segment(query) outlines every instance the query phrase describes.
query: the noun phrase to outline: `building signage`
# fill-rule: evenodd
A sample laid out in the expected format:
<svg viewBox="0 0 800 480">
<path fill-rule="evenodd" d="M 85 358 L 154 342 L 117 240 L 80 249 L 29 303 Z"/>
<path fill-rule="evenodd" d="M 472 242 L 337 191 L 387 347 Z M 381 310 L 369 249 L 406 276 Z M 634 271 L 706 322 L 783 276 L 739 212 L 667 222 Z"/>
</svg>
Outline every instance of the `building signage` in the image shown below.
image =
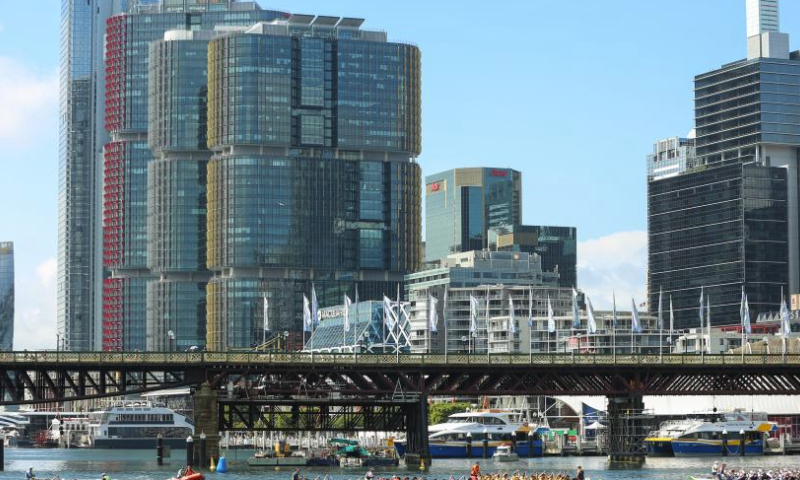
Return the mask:
<svg viewBox="0 0 800 480">
<path fill-rule="evenodd" d="M 319 310 L 319 316 L 320 320 L 326 320 L 324 319 L 343 317 L 344 315 L 344 306 L 339 306 L 337 307 L 333 307 Z"/>
<path fill-rule="evenodd" d="M 508 175 L 508 171 L 504 170 L 494 169 L 493 168 L 489 174 L 493 177 L 505 177 Z"/>
<path fill-rule="evenodd" d="M 426 189 L 428 194 L 442 192 L 446 190 L 446 180 L 441 180 L 439 181 L 427 184 Z"/>
</svg>

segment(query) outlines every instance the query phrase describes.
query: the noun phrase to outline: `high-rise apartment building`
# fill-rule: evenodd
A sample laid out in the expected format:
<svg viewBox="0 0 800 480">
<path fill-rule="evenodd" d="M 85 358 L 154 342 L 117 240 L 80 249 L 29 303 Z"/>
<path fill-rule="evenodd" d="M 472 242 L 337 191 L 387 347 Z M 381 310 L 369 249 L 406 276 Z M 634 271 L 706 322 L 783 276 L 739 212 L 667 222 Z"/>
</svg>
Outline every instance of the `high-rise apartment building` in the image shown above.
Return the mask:
<svg viewBox="0 0 800 480">
<path fill-rule="evenodd" d="M 58 236 L 57 311 L 57 329 L 65 349 L 78 350 L 100 349 L 102 341 L 101 325 L 103 268 L 102 263 L 102 149 L 108 138 L 103 123 L 104 114 L 103 103 L 105 87 L 104 64 L 103 58 L 105 25 L 108 17 L 127 8 L 127 0 L 61 0 L 60 98 Z"/>
<path fill-rule="evenodd" d="M 13 351 L 14 323 L 14 287 L 15 283 L 14 278 L 14 251 L 12 242 L 0 242 L 0 351 Z"/>
<path fill-rule="evenodd" d="M 261 9 L 256 3 L 206 0 L 167 0 L 155 5 L 139 4 L 127 13 L 111 16 L 106 24 L 106 51 L 105 126 L 111 137 L 104 150 L 103 217 L 103 260 L 110 273 L 103 286 L 103 348 L 110 350 L 141 350 L 165 347 L 174 336 L 173 347 L 191 344 L 202 338 L 205 302 L 202 294 L 207 276 L 204 272 L 204 249 L 199 247 L 204 238 L 204 159 L 208 156 L 204 145 L 205 85 L 202 46 L 196 43 L 175 41 L 155 46 L 153 71 L 148 67 L 152 43 L 163 41 L 168 30 L 212 30 L 216 27 L 248 26 L 260 21 L 269 22 L 287 17 L 286 13 Z M 148 143 L 148 105 L 160 109 L 149 130 L 158 136 Z M 155 327 L 148 344 L 148 312 Z M 151 70 L 159 75 L 153 89 L 149 90 Z M 173 330 L 169 339 L 157 332 Z M 185 325 L 190 317 L 196 324 L 192 328 Z M 170 322 L 179 322 L 181 326 L 173 329 Z"/>
<path fill-rule="evenodd" d="M 789 52 L 788 34 L 778 33 L 778 0 L 757 0 L 747 2 L 748 24 L 747 58 L 695 77 L 695 156 L 686 172 L 676 177 L 650 180 L 648 188 L 649 269 L 648 278 L 650 306 L 655 305 L 660 289 L 674 298 L 676 322 L 684 326 L 695 326 L 699 320 L 698 308 L 701 286 L 710 298 L 713 324 L 734 324 L 739 322 L 739 306 L 743 287 L 754 314 L 779 310 L 782 289 L 787 296 L 800 290 L 800 192 L 798 188 L 798 158 L 800 144 L 800 52 Z"/>
<path fill-rule="evenodd" d="M 544 272 L 558 273 L 558 287 L 577 287 L 577 232 L 575 227 L 542 226 L 526 225 L 512 225 L 492 228 L 488 232 L 488 249 L 496 251 L 507 251 L 524 252 L 537 255 L 541 260 L 541 267 Z"/>
<path fill-rule="evenodd" d="M 521 224 L 522 211 L 521 188 L 521 172 L 506 168 L 459 168 L 428 176 L 425 180 L 426 186 L 425 198 L 426 206 L 426 262 L 434 262 L 454 253 L 488 248 L 487 232 L 491 228 Z"/>
<path fill-rule="evenodd" d="M 214 275 L 208 285 L 208 348 L 219 350 L 251 346 L 262 338 L 264 298 L 270 303 L 270 326 L 274 331 L 301 330 L 303 295 L 310 295 L 312 284 L 322 306 L 340 304 L 344 294 L 359 295 L 361 300 L 378 299 L 397 290 L 406 274 L 418 268 L 421 248 L 420 169 L 415 159 L 420 152 L 421 51 L 415 46 L 387 41 L 386 33 L 361 29 L 362 19 L 292 14 L 289 18 L 213 38 L 208 48 L 208 145 L 214 153 L 208 165 L 207 265 Z"/>
</svg>

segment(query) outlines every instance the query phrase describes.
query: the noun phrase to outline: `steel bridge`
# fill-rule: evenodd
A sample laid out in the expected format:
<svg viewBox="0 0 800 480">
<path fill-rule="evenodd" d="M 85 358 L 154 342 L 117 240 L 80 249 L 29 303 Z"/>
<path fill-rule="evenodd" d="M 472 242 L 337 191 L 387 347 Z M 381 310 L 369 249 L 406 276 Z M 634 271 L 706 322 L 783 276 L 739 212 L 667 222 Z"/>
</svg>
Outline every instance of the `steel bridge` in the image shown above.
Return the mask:
<svg viewBox="0 0 800 480">
<path fill-rule="evenodd" d="M 0 405 L 56 402 L 133 394 L 170 388 L 188 386 L 199 389 L 195 397 L 195 427 L 210 435 L 207 455 L 216 452 L 219 430 L 348 431 L 405 431 L 412 463 L 427 456 L 427 403 L 430 396 L 534 395 L 601 395 L 609 398 L 610 432 L 621 431 L 626 411 L 641 409 L 643 395 L 776 395 L 800 393 L 800 355 L 708 355 L 686 354 L 653 355 L 545 354 L 450 355 L 412 354 L 330 354 L 255 352 L 144 353 L 86 352 L 0 352 Z M 621 459 L 635 448 L 628 438 L 609 439 Z"/>
<path fill-rule="evenodd" d="M 331 395 L 389 398 L 398 390 L 421 395 L 593 395 L 616 396 L 643 395 L 775 395 L 800 393 L 800 355 L 698 355 L 694 354 L 648 355 L 574 355 L 568 354 L 518 355 L 340 354 L 210 352 L 194 353 L 80 353 L 48 352 L 0 352 L 0 405 L 54 402 L 140 393 L 207 382 L 214 388 L 224 387 L 232 379 L 237 382 L 245 378 L 258 379 L 263 390 L 273 395 L 297 395 L 300 388 L 306 396 L 317 397 Z"/>
</svg>

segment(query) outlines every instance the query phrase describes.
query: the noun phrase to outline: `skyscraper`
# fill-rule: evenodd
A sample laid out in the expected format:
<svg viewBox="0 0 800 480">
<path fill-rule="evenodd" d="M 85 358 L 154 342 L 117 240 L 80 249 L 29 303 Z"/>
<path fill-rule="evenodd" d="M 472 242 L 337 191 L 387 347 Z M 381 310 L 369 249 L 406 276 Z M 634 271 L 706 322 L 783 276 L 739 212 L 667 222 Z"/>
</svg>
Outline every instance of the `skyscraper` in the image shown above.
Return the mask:
<svg viewBox="0 0 800 480">
<path fill-rule="evenodd" d="M 418 267 L 420 251 L 420 169 L 415 159 L 420 152 L 421 58 L 417 46 L 387 41 L 386 33 L 361 29 L 362 19 L 293 14 L 287 19 L 220 36 L 210 41 L 208 65 L 208 144 L 214 154 L 208 165 L 208 220 L 207 263 L 215 275 L 208 285 L 208 348 L 219 350 L 250 346 L 262 339 L 264 297 L 270 302 L 270 325 L 273 331 L 301 330 L 303 294 L 310 295 L 313 286 L 322 306 L 340 304 L 345 293 L 366 300 L 394 294 L 406 275 Z"/>
<path fill-rule="evenodd" d="M 13 351 L 14 322 L 14 251 L 12 242 L 0 242 L 0 351 Z"/>
<path fill-rule="evenodd" d="M 487 232 L 490 228 L 520 224 L 522 215 L 521 192 L 521 173 L 512 169 L 494 168 L 459 168 L 432 175 L 426 176 L 426 261 L 431 262 L 443 259 L 453 253 L 484 249 L 488 247 Z"/>
<path fill-rule="evenodd" d="M 123 11 L 127 2 L 119 0 L 61 0 L 60 98 L 58 236 L 57 327 L 64 349 L 85 350 L 99 349 L 101 345 L 102 279 L 102 206 L 100 192 L 102 188 L 102 149 L 107 137 L 103 124 L 104 71 L 103 54 L 103 41 L 106 19 L 111 15 Z"/>
<path fill-rule="evenodd" d="M 676 322 L 695 327 L 699 319 L 697 305 L 702 287 L 711 301 L 712 323 L 733 324 L 740 322 L 738 313 L 742 287 L 748 295 L 753 315 L 778 309 L 782 288 L 787 295 L 800 290 L 800 219 L 796 213 L 800 204 L 798 184 L 798 157 L 800 140 L 800 52 L 789 52 L 788 35 L 778 32 L 778 0 L 762 0 L 747 2 L 748 25 L 747 58 L 695 77 L 695 156 L 686 172 L 676 177 L 650 181 L 648 187 L 649 273 L 650 305 L 656 305 L 660 288 L 674 299 Z"/>
<path fill-rule="evenodd" d="M 256 3 L 203 0 L 168 0 L 156 5 L 139 4 L 127 14 L 114 15 L 106 21 L 106 55 L 105 124 L 111 139 L 105 146 L 103 197 L 103 260 L 110 273 L 103 286 L 103 348 L 109 350 L 145 350 L 148 346 L 148 309 L 152 325 L 168 332 L 177 315 L 194 319 L 198 324 L 193 328 L 177 328 L 175 346 L 189 344 L 202 337 L 204 310 L 202 294 L 206 277 L 200 245 L 204 231 L 204 177 L 204 138 L 201 132 L 204 119 L 186 119 L 204 110 L 203 79 L 202 59 L 189 58 L 203 53 L 201 48 L 192 48 L 190 43 L 173 42 L 161 47 L 171 51 L 155 52 L 155 60 L 166 62 L 153 67 L 171 69 L 152 90 L 158 97 L 153 105 L 163 109 L 163 115 L 152 125 L 157 137 L 148 145 L 149 62 L 150 44 L 164 39 L 165 32 L 172 30 L 212 30 L 217 26 L 247 26 L 259 21 L 269 22 L 286 17 L 287 13 L 260 9 Z M 150 345 L 160 349 L 168 343 L 153 331 Z M 185 83 L 175 83 L 172 74 Z M 148 172 L 152 183 L 148 193 Z"/>
</svg>

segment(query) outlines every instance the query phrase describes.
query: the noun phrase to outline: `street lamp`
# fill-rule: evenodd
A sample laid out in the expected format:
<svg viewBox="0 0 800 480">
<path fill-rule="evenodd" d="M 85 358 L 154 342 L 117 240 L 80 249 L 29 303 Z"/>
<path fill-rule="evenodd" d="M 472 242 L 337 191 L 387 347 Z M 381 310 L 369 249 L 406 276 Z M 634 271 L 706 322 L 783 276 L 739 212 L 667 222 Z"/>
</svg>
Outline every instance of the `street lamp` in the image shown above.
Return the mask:
<svg viewBox="0 0 800 480">
<path fill-rule="evenodd" d="M 288 331 L 284 331 L 283 333 L 284 343 L 284 351 L 288 353 L 289 349 L 288 348 L 288 341 L 289 333 Z"/>
<path fill-rule="evenodd" d="M 171 329 L 167 331 L 168 343 L 169 341 L 168 350 L 170 352 L 174 351 L 174 347 L 173 349 L 175 339 L 175 335 L 174 331 Z"/>
</svg>

